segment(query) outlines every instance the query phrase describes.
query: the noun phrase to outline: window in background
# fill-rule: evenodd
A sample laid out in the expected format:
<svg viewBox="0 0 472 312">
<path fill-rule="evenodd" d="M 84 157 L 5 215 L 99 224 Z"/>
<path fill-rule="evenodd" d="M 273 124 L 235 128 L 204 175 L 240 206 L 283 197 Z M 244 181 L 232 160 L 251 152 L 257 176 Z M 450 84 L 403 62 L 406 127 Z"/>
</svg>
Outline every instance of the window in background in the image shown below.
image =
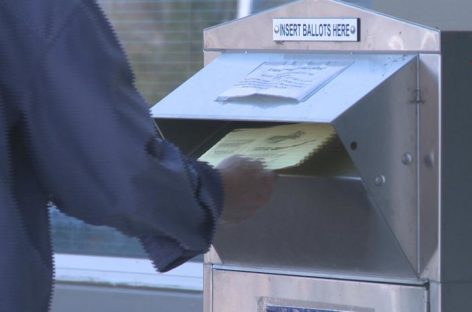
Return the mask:
<svg viewBox="0 0 472 312">
<path fill-rule="evenodd" d="M 238 0 L 99 0 L 127 54 L 136 78 L 135 84 L 150 105 L 157 102 L 196 72 L 203 66 L 202 37 L 202 29 L 234 19 L 237 15 Z M 145 253 L 136 239 L 127 237 L 108 227 L 87 225 L 83 222 L 60 213 L 56 208 L 51 207 L 52 233 L 55 253 L 109 256 L 134 257 L 146 257 Z M 252 1 L 253 12 L 257 12 L 291 1 L 275 0 L 256 1 Z M 201 256 L 195 260 L 201 260 Z"/>
<path fill-rule="evenodd" d="M 128 55 L 136 77 L 136 85 L 148 102 L 153 105 L 202 67 L 202 29 L 233 19 L 236 15 L 236 0 L 146 0 L 99 0 L 114 27 Z"/>
</svg>

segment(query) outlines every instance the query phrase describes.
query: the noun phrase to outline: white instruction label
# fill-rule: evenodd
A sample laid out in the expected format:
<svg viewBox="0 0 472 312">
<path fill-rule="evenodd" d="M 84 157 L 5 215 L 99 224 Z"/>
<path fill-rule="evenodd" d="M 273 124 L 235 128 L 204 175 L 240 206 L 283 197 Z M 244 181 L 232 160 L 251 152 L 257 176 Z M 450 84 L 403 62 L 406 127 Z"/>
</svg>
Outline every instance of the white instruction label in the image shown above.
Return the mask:
<svg viewBox="0 0 472 312">
<path fill-rule="evenodd" d="M 284 62 L 267 62 L 263 63 L 250 73 L 246 77 L 224 92 L 216 99 L 219 101 L 226 101 L 239 98 L 257 95 L 284 98 L 295 100 L 299 102 L 303 101 L 309 97 L 347 68 L 351 64 L 327 62 L 326 63 L 312 62 L 307 62 L 288 61 Z"/>
<path fill-rule="evenodd" d="M 336 41 L 355 42 L 360 41 L 360 18 L 315 18 L 305 19 L 277 18 L 273 20 L 273 41 Z"/>
</svg>

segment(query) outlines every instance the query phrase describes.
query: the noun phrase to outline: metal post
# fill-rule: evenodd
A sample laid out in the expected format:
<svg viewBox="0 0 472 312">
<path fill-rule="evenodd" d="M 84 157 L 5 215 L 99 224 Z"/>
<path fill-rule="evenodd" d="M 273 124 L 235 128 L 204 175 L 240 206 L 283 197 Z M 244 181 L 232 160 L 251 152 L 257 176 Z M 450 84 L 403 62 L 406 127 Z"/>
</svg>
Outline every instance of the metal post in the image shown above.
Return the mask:
<svg viewBox="0 0 472 312">
<path fill-rule="evenodd" d="M 250 15 L 252 10 L 253 2 L 252 0 L 238 0 L 238 5 L 237 18 L 241 18 Z"/>
</svg>

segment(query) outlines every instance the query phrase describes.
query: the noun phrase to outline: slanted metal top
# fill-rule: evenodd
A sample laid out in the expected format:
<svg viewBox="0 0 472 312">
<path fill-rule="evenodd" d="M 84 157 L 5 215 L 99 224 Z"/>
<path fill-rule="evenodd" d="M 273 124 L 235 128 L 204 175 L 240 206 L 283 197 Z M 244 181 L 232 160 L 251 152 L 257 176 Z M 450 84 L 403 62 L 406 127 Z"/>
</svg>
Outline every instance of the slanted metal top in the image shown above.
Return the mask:
<svg viewBox="0 0 472 312">
<path fill-rule="evenodd" d="M 204 50 L 209 51 L 234 50 L 260 50 L 271 51 L 286 50 L 309 51 L 354 51 L 358 52 L 387 51 L 396 51 L 440 52 L 440 31 L 437 24 L 432 23 L 423 26 L 415 22 L 407 22 L 399 17 L 391 17 L 370 9 L 366 9 L 339 1 L 329 0 L 300 0 L 254 15 L 204 30 Z M 358 18 L 360 22 L 360 38 L 359 42 L 279 41 L 275 41 L 273 35 L 273 20 L 282 18 Z M 423 11 L 412 8 L 413 4 L 409 3 L 401 8 L 415 17 L 427 14 L 428 10 Z M 382 9 L 380 0 L 372 4 L 373 9 Z M 386 12 L 390 1 L 382 1 Z M 411 2 L 425 2 L 428 0 L 416 0 Z M 449 28 L 454 28 L 452 23 Z M 395 6 L 399 6 L 397 0 Z M 435 20 L 434 15 L 430 19 Z M 448 20 L 445 16 L 443 20 Z M 432 2 L 441 2 L 437 0 Z"/>
<path fill-rule="evenodd" d="M 152 108 L 152 115 L 156 118 L 169 118 L 254 121 L 305 122 L 331 123 L 365 96 L 414 59 L 414 55 L 364 54 L 323 54 L 243 53 L 224 53 L 188 80 Z M 265 62 L 288 62 L 290 61 L 325 63 L 342 62 L 350 65 L 345 70 L 305 101 L 299 103 L 283 98 L 253 98 L 221 102 L 217 100 L 218 96 L 236 84 L 261 64 Z"/>
</svg>

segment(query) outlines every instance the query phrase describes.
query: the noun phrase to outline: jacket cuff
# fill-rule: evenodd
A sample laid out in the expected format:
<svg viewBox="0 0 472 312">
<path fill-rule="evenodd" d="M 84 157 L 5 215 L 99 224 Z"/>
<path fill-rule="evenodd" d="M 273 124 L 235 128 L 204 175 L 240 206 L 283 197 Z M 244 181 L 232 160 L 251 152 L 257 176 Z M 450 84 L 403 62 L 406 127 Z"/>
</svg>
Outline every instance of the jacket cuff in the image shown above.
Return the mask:
<svg viewBox="0 0 472 312">
<path fill-rule="evenodd" d="M 197 255 L 207 252 L 213 239 L 218 220 L 222 212 L 223 207 L 224 193 L 222 180 L 218 171 L 206 163 L 197 161 L 190 159 L 185 160 L 190 179 L 194 189 L 196 199 L 199 205 L 207 214 L 207 221 L 202 234 L 208 239 L 208 244 L 205 249 L 199 250 L 190 250 L 182 246 L 178 241 L 166 236 L 153 235 L 142 236 L 139 238 L 144 248 L 155 267 L 160 272 L 166 272 L 186 262 Z"/>
<path fill-rule="evenodd" d="M 191 166 L 196 173 L 197 178 L 196 191 L 197 189 L 196 195 L 201 205 L 209 209 L 212 215 L 212 221 L 216 224 L 222 212 L 224 203 L 224 191 L 222 179 L 218 170 L 209 165 L 205 162 L 196 161 L 192 161 Z"/>
<path fill-rule="evenodd" d="M 155 236 L 144 236 L 139 238 L 145 250 L 152 262 L 155 268 L 160 272 L 166 272 L 175 268 L 186 262 L 192 258 L 206 251 L 191 251 L 183 249 L 178 243 L 167 237 Z"/>
</svg>

